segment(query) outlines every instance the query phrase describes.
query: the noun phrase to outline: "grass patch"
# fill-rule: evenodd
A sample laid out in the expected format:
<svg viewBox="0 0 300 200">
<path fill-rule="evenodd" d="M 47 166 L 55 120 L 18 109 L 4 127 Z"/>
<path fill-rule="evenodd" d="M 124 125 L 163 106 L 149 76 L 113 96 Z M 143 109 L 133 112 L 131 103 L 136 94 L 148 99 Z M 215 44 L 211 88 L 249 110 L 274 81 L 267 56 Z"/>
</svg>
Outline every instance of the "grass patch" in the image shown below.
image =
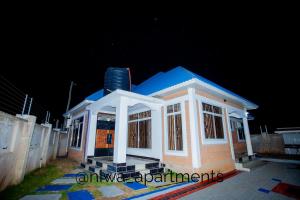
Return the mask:
<svg viewBox="0 0 300 200">
<path fill-rule="evenodd" d="M 14 186 L 10 186 L 0 193 L 0 199 L 11 200 L 15 200 L 19 199 L 25 195 L 31 194 L 35 193 L 33 192 L 40 187 L 48 184 L 55 179 L 60 177 L 64 175 L 68 170 L 72 169 L 72 164 L 66 164 L 60 165 L 57 163 L 62 162 L 64 163 L 64 160 L 58 160 L 48 164 L 46 167 L 41 168 L 29 173 L 29 174 L 25 175 L 24 180 L 19 184 Z"/>
</svg>

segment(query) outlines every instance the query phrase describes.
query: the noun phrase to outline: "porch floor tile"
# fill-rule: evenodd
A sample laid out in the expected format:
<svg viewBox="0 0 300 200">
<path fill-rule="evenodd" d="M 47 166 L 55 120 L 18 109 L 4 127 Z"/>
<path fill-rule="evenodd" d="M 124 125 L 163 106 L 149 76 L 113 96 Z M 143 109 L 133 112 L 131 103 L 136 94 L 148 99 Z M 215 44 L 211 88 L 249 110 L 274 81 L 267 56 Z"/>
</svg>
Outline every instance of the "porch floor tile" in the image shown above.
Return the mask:
<svg viewBox="0 0 300 200">
<path fill-rule="evenodd" d="M 124 194 L 125 192 L 116 186 L 104 186 L 97 189 L 102 193 L 102 194 L 104 197 L 108 197 L 109 198 L 119 196 Z"/>
</svg>

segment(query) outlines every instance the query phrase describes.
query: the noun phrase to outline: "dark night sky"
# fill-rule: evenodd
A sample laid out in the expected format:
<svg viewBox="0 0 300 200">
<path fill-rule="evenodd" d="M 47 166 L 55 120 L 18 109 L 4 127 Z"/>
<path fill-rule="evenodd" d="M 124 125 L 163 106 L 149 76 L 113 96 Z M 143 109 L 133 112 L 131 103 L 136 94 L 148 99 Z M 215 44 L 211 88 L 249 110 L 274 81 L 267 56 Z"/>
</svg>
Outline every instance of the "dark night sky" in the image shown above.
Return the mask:
<svg viewBox="0 0 300 200">
<path fill-rule="evenodd" d="M 33 22 L 23 21 L 8 26 L 5 32 L 6 43 L 1 66 L 1 74 L 12 82 L 18 87 L 32 95 L 38 101 L 51 111 L 54 117 L 62 116 L 66 106 L 69 86 L 71 79 L 78 84 L 73 91 L 72 106 L 76 105 L 88 95 L 102 88 L 105 69 L 110 66 L 122 66 L 131 68 L 133 83 L 137 84 L 158 72 L 167 70 L 180 65 L 217 83 L 256 103 L 261 107 L 253 113 L 256 117 L 254 125 L 266 124 L 271 127 L 292 126 L 300 126 L 299 113 L 299 37 L 298 25 L 295 16 L 279 14 L 255 18 L 251 17 L 240 19 L 240 15 L 230 19 L 220 19 L 216 21 L 207 23 L 206 19 L 189 16 L 164 17 L 160 16 L 138 17 L 125 17 L 103 18 L 91 27 L 71 27 L 63 22 L 59 23 L 51 22 L 42 24 Z"/>
</svg>

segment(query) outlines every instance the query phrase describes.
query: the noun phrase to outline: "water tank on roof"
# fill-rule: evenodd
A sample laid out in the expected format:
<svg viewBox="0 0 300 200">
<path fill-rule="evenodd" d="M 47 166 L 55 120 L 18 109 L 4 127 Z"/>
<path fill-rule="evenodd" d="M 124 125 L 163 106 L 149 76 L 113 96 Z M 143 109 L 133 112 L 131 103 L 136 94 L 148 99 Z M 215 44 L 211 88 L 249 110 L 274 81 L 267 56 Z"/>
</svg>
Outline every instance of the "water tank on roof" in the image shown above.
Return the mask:
<svg viewBox="0 0 300 200">
<path fill-rule="evenodd" d="M 106 70 L 105 74 L 104 83 L 104 95 L 106 95 L 112 92 L 117 89 L 121 89 L 123 90 L 130 91 L 131 87 L 130 72 L 129 68 L 124 68 L 110 67 Z"/>
</svg>

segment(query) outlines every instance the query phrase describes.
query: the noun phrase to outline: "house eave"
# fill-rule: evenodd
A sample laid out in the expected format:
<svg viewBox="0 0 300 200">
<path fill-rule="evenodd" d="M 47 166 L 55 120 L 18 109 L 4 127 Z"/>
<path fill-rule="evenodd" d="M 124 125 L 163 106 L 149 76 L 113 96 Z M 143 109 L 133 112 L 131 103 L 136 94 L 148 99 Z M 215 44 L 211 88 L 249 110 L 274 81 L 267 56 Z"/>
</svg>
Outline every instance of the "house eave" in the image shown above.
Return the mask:
<svg viewBox="0 0 300 200">
<path fill-rule="evenodd" d="M 259 106 L 251 102 L 246 99 L 233 95 L 218 88 L 202 81 L 198 79 L 194 78 L 193 78 L 189 80 L 173 86 L 167 88 L 153 93 L 148 96 L 157 96 L 165 94 L 175 90 L 185 88 L 199 86 L 204 87 L 221 95 L 228 98 L 238 102 L 242 104 L 245 108 L 247 110 L 257 109 L 258 107 Z"/>
<path fill-rule="evenodd" d="M 94 102 L 95 101 L 87 100 L 83 100 L 83 101 L 75 106 L 65 113 L 63 115 L 64 117 L 68 117 L 71 113 L 75 112 L 80 109 L 87 106 L 88 105 Z"/>
</svg>

